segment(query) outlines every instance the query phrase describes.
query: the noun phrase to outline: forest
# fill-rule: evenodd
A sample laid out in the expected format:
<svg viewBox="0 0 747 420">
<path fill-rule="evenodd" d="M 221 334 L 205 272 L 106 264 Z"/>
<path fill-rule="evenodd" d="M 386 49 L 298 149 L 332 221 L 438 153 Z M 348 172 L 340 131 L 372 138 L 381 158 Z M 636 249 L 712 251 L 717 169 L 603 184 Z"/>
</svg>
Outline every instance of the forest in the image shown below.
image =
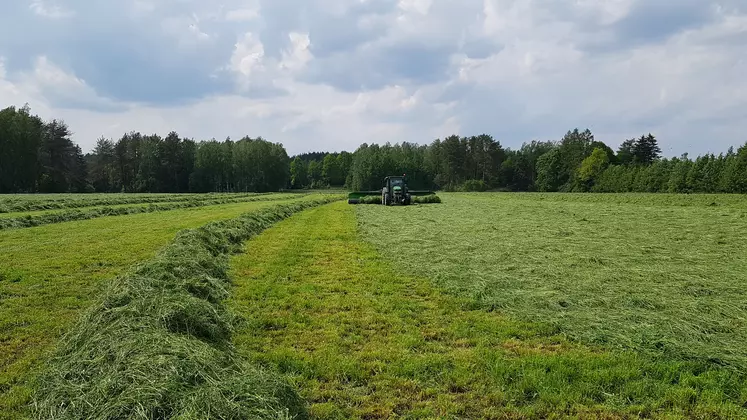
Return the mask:
<svg viewBox="0 0 747 420">
<path fill-rule="evenodd" d="M 747 143 L 717 155 L 707 154 L 692 159 L 686 154 L 674 158 L 663 157 L 655 135 L 649 134 L 626 140 L 615 150 L 595 138 L 590 130 L 571 129 L 559 140 L 529 142 L 516 149 L 505 147 L 490 135 L 463 136 L 453 135 L 423 145 L 405 141 L 392 144 L 362 144 L 353 152 L 316 152 L 289 156 L 282 144 L 247 136 L 237 140 L 193 140 L 171 132 L 162 137 L 157 134 L 125 133 L 119 140 L 99 138 L 93 150 L 85 154 L 71 138 L 71 131 L 63 120 L 45 121 L 32 113 L 27 105 L 21 108 L 8 107 L 0 111 L 0 193 L 129 192 L 264 192 L 288 189 L 319 189 L 331 187 L 368 190 L 380 188 L 382 177 L 393 174 L 406 174 L 412 187 L 452 191 L 639 192 L 699 193 L 747 193 Z"/>
</svg>

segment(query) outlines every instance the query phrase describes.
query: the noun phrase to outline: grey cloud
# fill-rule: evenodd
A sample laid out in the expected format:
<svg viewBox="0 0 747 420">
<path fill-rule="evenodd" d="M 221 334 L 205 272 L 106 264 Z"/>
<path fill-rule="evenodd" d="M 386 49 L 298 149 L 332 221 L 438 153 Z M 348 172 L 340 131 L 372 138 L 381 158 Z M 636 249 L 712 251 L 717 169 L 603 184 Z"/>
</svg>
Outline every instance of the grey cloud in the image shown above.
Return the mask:
<svg viewBox="0 0 747 420">
<path fill-rule="evenodd" d="M 28 71 L 36 55 L 44 55 L 70 69 L 103 96 L 122 101 L 142 102 L 146 104 L 167 105 L 200 99 L 206 95 L 227 92 L 232 89 L 232 79 L 216 71 L 227 63 L 232 53 L 235 35 L 208 21 L 201 30 L 212 36 L 223 37 L 194 47 L 180 48 L 178 39 L 163 33 L 162 22 L 170 13 L 187 17 L 191 15 L 190 10 L 166 9 L 163 4 L 150 14 L 132 17 L 124 4 L 117 5 L 99 2 L 76 2 L 76 14 L 73 18 L 61 20 L 45 20 L 27 13 L 20 13 L 17 19 L 8 25 L 2 25 L 6 31 L 16 34 L 26 27 L 33 27 L 28 36 L 20 37 L 3 32 L 2 54 L 7 55 L 8 71 Z M 186 19 L 184 24 L 176 27 L 187 33 L 189 27 Z M 216 34 L 213 29 L 223 30 Z"/>
<path fill-rule="evenodd" d="M 325 83 L 345 91 L 353 91 L 361 89 L 373 89 L 392 84 L 429 84 L 449 80 L 450 59 L 453 54 L 462 53 L 471 58 L 484 58 L 496 53 L 502 48 L 493 40 L 484 38 L 473 33 L 481 20 L 482 2 L 474 1 L 457 5 L 451 2 L 437 1 L 433 3 L 427 16 L 412 15 L 407 18 L 410 22 L 397 26 L 395 21 L 401 12 L 394 0 L 357 3 L 344 16 L 322 18 L 310 27 L 311 52 L 316 56 L 304 80 L 316 83 Z M 367 25 L 361 24 L 364 19 Z"/>
<path fill-rule="evenodd" d="M 457 51 L 464 54 L 471 59 L 484 59 L 494 54 L 498 53 L 502 50 L 502 46 L 497 46 L 494 42 L 483 39 L 467 40 L 463 46 Z"/>
<path fill-rule="evenodd" d="M 664 42 L 671 37 L 686 30 L 700 28 L 717 20 L 718 16 L 715 11 L 713 2 L 700 0 L 658 0 L 654 1 L 637 1 L 628 15 L 609 26 L 601 26 L 594 22 L 588 22 L 579 25 L 579 43 L 587 52 L 601 54 L 616 52 L 636 47 Z"/>
<path fill-rule="evenodd" d="M 713 20 L 715 16 L 712 10 L 712 4 L 702 0 L 674 0 L 670 1 L 646 1 L 638 2 L 630 14 L 614 25 L 614 29 L 620 39 L 624 39 L 630 42 L 648 43 L 661 41 L 683 30 L 700 26 Z"/>
<path fill-rule="evenodd" d="M 506 147 L 517 148 L 521 146 L 522 141 L 527 141 L 538 137 L 542 137 L 544 133 L 558 131 L 553 127 L 563 125 L 549 121 L 544 121 L 540 124 L 536 124 L 536 121 L 523 121 L 525 104 L 523 102 L 531 99 L 519 96 L 516 91 L 508 87 L 502 87 L 498 86 L 490 88 L 471 85 L 461 85 L 465 93 L 457 103 L 455 113 L 465 130 L 465 135 L 484 133 L 490 133 Z"/>
<path fill-rule="evenodd" d="M 352 2 L 347 5 L 348 9 L 341 15 L 331 14 L 320 7 L 321 2 L 317 1 L 303 2 L 292 0 L 263 0 L 261 4 L 262 16 L 262 27 L 260 35 L 268 57 L 279 58 L 282 50 L 287 46 L 287 33 L 293 31 L 308 32 L 312 40 L 311 50 L 316 57 L 328 57 L 337 53 L 352 51 L 358 46 L 381 35 L 382 28 L 372 27 L 367 28 L 359 26 L 359 20 L 366 16 L 376 16 L 385 14 L 395 7 L 397 1 L 387 0 L 375 2 Z"/>
<path fill-rule="evenodd" d="M 358 50 L 352 54 L 338 53 L 327 59 L 316 60 L 312 63 L 308 73 L 305 77 L 307 81 L 314 83 L 325 83 L 345 91 L 353 91 L 361 89 L 377 89 L 387 85 L 396 84 L 425 84 L 448 80 L 449 61 L 451 50 L 444 47 L 411 44 L 385 47 L 373 47 L 369 50 Z"/>
<path fill-rule="evenodd" d="M 209 93 L 228 92 L 231 87 L 230 81 L 225 79 L 211 79 L 210 74 L 221 62 L 228 61 L 230 50 L 215 57 L 204 57 L 166 53 L 168 46 L 156 47 L 145 38 L 141 38 L 136 34 L 124 32 L 120 35 L 130 35 L 127 41 L 122 41 L 118 34 L 80 40 L 79 47 L 71 55 L 77 59 L 73 66 L 77 75 L 85 80 L 101 94 L 123 100 L 162 104 L 172 104 L 191 99 L 197 99 Z"/>
<path fill-rule="evenodd" d="M 52 91 L 47 91 L 45 94 L 45 98 L 54 106 L 67 109 L 92 110 L 103 113 L 115 113 L 122 112 L 128 109 L 124 104 L 114 102 L 97 100 L 93 100 L 89 98 L 80 98 L 67 95 L 62 95 Z"/>
</svg>

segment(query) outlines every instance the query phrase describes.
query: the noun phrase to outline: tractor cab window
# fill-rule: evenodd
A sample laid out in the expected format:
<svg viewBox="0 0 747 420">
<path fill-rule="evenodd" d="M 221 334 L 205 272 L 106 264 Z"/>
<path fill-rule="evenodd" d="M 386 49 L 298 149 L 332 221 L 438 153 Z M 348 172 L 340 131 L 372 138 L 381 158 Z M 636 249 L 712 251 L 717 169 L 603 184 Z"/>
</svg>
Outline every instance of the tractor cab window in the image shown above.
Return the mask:
<svg viewBox="0 0 747 420">
<path fill-rule="evenodd" d="M 392 179 L 391 182 L 392 186 L 402 186 L 403 184 L 403 180 L 401 179 Z"/>
</svg>

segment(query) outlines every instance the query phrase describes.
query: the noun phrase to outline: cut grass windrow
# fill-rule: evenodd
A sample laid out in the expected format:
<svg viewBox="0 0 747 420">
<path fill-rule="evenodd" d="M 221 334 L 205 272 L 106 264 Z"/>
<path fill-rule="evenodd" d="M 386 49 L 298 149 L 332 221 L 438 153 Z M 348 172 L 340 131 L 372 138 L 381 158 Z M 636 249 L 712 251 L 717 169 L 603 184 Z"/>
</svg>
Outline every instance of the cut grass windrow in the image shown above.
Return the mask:
<svg viewBox="0 0 747 420">
<path fill-rule="evenodd" d="M 185 201 L 196 199 L 202 196 L 207 197 L 211 196 L 216 198 L 226 194 L 165 194 L 137 195 L 112 193 L 104 195 L 90 196 L 86 194 L 64 195 L 60 198 L 53 197 L 47 198 L 41 197 L 37 199 L 21 198 L 12 195 L 0 198 L 0 213 L 67 209 L 125 204 L 140 204 Z M 247 193 L 243 196 L 258 195 L 255 193 Z"/>
<path fill-rule="evenodd" d="M 418 204 L 439 203 L 443 202 L 442 201 L 440 197 L 436 195 L 428 195 L 424 196 L 416 196 L 412 197 L 412 202 Z"/>
<path fill-rule="evenodd" d="M 196 200 L 181 202 L 174 202 L 162 204 L 137 205 L 125 207 L 102 207 L 85 210 L 73 210 L 11 218 L 0 218 L 0 230 L 34 227 L 49 224 L 91 219 L 102 217 L 155 212 L 179 209 L 203 207 L 208 206 L 241 202 L 272 201 L 302 197 L 302 195 L 278 194 L 256 196 L 244 196 L 203 200 Z"/>
<path fill-rule="evenodd" d="M 0 197 L 0 214 L 7 213 L 30 212 L 50 210 L 61 210 L 94 207 L 134 204 L 165 203 L 189 201 L 197 201 L 205 199 L 234 198 L 245 197 L 270 194 L 271 193 L 239 193 L 233 194 L 229 193 L 185 194 L 168 194 L 134 195 L 113 193 L 100 196 L 89 197 L 85 194 L 74 195 L 69 198 L 55 199 L 54 198 L 33 200 L 29 199 L 22 200 L 4 197 Z"/>
<path fill-rule="evenodd" d="M 411 200 L 412 204 L 420 204 L 441 203 L 440 197 L 436 195 L 430 195 L 426 196 L 413 196 Z M 381 204 L 381 196 L 364 196 L 359 199 L 359 204 Z"/>
<path fill-rule="evenodd" d="M 227 273 L 229 257 L 244 241 L 294 213 L 343 198 L 339 196 L 328 196 L 319 199 L 280 205 L 225 221 L 212 222 L 200 228 L 180 231 L 174 240 L 153 259 L 139 265 L 112 283 L 103 296 L 80 320 L 63 339 L 36 383 L 33 408 L 37 418 L 52 419 L 109 418 L 245 418 L 274 419 L 291 418 L 304 412 L 304 405 L 293 389 L 280 378 L 249 365 L 236 356 L 230 341 L 236 319 L 222 303 L 229 293 L 230 281 Z"/>
<path fill-rule="evenodd" d="M 145 207 L 156 204 L 168 204 L 188 201 L 191 202 L 199 202 L 218 199 L 234 199 L 238 200 L 244 198 L 258 197 L 259 195 L 255 194 L 251 195 L 241 195 L 237 194 L 233 195 L 225 194 L 221 196 L 207 194 L 200 196 L 195 195 L 188 200 L 180 199 L 155 203 L 136 203 L 118 204 L 96 205 L 89 205 L 68 209 L 40 210 L 16 212 L 4 213 L 0 213 L 0 219 L 27 218 L 30 216 L 43 216 L 51 214 L 60 214 L 71 210 L 78 211 L 85 211 L 98 209 L 104 207 L 114 208 L 125 207 L 134 207 L 138 206 Z M 268 196 L 268 193 L 263 196 Z"/>
</svg>

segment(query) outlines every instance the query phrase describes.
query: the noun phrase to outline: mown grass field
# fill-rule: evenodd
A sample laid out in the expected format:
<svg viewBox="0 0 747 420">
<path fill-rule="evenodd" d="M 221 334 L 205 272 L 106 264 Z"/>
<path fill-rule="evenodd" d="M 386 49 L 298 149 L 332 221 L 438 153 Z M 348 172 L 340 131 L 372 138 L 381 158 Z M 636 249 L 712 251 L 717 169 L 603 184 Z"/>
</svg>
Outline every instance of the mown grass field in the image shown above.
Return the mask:
<svg viewBox="0 0 747 420">
<path fill-rule="evenodd" d="M 500 311 L 521 319 L 546 322 L 579 341 L 721 364 L 747 373 L 747 324 L 747 240 L 747 197 L 710 195 L 572 195 L 512 194 L 503 195 L 449 194 L 445 206 L 422 206 L 413 211 L 385 212 L 375 207 L 360 208 L 359 219 L 364 237 L 390 258 L 396 258 L 400 268 L 427 277 L 455 295 L 470 297 L 476 307 Z M 400 229 L 395 235 L 386 230 L 394 216 Z"/>
<path fill-rule="evenodd" d="M 0 231 L 0 419 L 28 416 L 34 390 L 29 382 L 41 373 L 51 378 L 39 404 L 51 411 L 62 401 L 79 401 L 62 418 L 79 418 L 82 413 L 129 413 L 143 418 L 216 414 L 279 418 L 298 412 L 302 418 L 336 419 L 363 418 L 747 418 L 747 304 L 747 240 L 747 197 L 715 195 L 441 193 L 442 203 L 403 207 L 353 206 L 342 200 L 297 212 L 244 243 L 243 252 L 230 257 L 230 288 L 219 286 L 224 267 L 208 260 L 227 255 L 223 243 L 240 242 L 269 222 L 238 218 L 278 205 L 316 199 L 318 194 L 117 216 Z M 78 195 L 14 198 L 7 210 L 38 200 L 27 211 L 47 212 L 44 200 L 68 202 L 80 209 L 137 204 L 140 196 L 95 196 L 98 204 L 87 206 Z M 197 236 L 183 236 L 179 245 L 169 245 L 178 232 L 219 220 L 227 220 Z M 47 356 L 62 341 L 64 349 L 50 365 Z M 158 205 L 203 198 L 159 198 Z M 97 332 L 111 327 L 120 338 Z M 195 246 L 194 262 L 183 251 Z M 294 391 L 307 407 L 299 411 Z M 174 249 L 153 259 L 167 245 Z M 97 301 L 110 285 L 107 299 Z M 60 341 L 64 332 L 77 334 Z"/>
<path fill-rule="evenodd" d="M 557 416 L 596 418 L 654 417 L 659 418 L 742 418 L 747 416 L 747 385 L 744 374 L 745 312 L 745 243 L 741 236 L 747 222 L 744 198 L 717 196 L 582 196 L 523 194 L 443 194 L 444 204 L 403 207 L 329 205 L 286 220 L 247 244 L 247 253 L 234 259 L 236 290 L 232 304 L 248 320 L 234 341 L 246 357 L 289 376 L 309 403 L 313 418 L 543 418 Z"/>
<path fill-rule="evenodd" d="M 159 212 L 107 217 L 89 220 L 59 223 L 36 227 L 0 231 L 0 341 L 0 418 L 18 418 L 29 398 L 28 382 L 37 370 L 44 367 L 44 355 L 100 292 L 104 281 L 112 280 L 129 267 L 149 257 L 171 240 L 178 231 L 203 225 L 211 221 L 227 219 L 275 204 L 309 198 L 289 194 L 273 196 L 278 200 L 236 203 Z"/>
</svg>

